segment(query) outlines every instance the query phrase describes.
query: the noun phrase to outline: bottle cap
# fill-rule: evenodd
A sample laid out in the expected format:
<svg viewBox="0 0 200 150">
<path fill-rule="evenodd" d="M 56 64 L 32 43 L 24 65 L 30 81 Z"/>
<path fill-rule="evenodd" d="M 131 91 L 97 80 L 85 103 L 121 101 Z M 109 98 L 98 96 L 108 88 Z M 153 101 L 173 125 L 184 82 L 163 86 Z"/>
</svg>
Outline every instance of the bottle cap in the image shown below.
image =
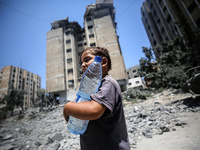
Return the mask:
<svg viewBox="0 0 200 150">
<path fill-rule="evenodd" d="M 95 56 L 95 61 L 97 62 L 101 62 L 102 61 L 102 57 L 98 56 Z"/>
</svg>

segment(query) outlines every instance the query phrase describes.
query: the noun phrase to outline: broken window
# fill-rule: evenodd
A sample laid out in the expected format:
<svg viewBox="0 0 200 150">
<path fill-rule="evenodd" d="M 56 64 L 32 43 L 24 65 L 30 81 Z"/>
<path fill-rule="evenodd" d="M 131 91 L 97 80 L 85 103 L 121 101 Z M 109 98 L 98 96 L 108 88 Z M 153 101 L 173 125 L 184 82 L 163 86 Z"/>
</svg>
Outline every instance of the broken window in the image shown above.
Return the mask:
<svg viewBox="0 0 200 150">
<path fill-rule="evenodd" d="M 77 45 L 79 46 L 77 47 L 82 47 L 82 43 L 81 43 Z"/>
<path fill-rule="evenodd" d="M 165 13 L 167 9 L 166 6 L 163 8 L 163 12 Z"/>
<path fill-rule="evenodd" d="M 78 37 L 78 41 L 82 41 L 83 40 L 82 37 Z"/>
<path fill-rule="evenodd" d="M 93 27 L 91 24 L 89 27 L 88 25 L 88 29 L 92 29 Z"/>
<path fill-rule="evenodd" d="M 74 80 L 68 80 L 68 84 L 71 85 L 75 84 L 74 83 Z"/>
<path fill-rule="evenodd" d="M 195 21 L 198 28 L 200 27 L 200 17 Z"/>
<path fill-rule="evenodd" d="M 135 70 L 131 71 L 134 73 L 137 71 Z"/>
<path fill-rule="evenodd" d="M 157 45 L 157 43 L 155 39 L 153 43 L 155 45 L 153 46 Z"/>
<path fill-rule="evenodd" d="M 90 46 L 96 46 L 96 43 L 91 43 Z"/>
<path fill-rule="evenodd" d="M 193 1 L 188 8 L 188 10 L 191 14 L 193 11 L 197 6 L 196 2 L 194 1 Z"/>
<path fill-rule="evenodd" d="M 79 52 L 78 55 L 81 56 L 82 52 Z"/>
<path fill-rule="evenodd" d="M 68 74 L 72 73 L 73 75 L 73 69 L 68 69 Z"/>
<path fill-rule="evenodd" d="M 137 84 L 139 84 L 139 81 L 134 82 Z"/>
<path fill-rule="evenodd" d="M 161 30 L 162 33 L 166 32 L 165 31 L 164 27 L 162 27 Z"/>
<path fill-rule="evenodd" d="M 72 58 L 68 58 L 70 59 L 67 59 L 67 63 L 72 63 Z"/>
<path fill-rule="evenodd" d="M 70 38 L 69 40 L 66 40 L 66 44 L 72 43 L 71 42 Z"/>
<path fill-rule="evenodd" d="M 66 51 L 67 53 L 71 52 L 71 49 L 67 49 Z"/>
<path fill-rule="evenodd" d="M 169 23 L 170 22 L 172 18 L 171 19 L 170 13 L 167 17 L 167 22 Z"/>
<path fill-rule="evenodd" d="M 92 20 L 91 17 L 89 17 L 87 18 L 86 19 L 87 22 Z"/>
<path fill-rule="evenodd" d="M 158 17 L 157 23 L 160 24 L 160 19 Z"/>
<path fill-rule="evenodd" d="M 90 38 L 94 37 L 94 34 L 90 34 L 89 37 Z"/>
</svg>

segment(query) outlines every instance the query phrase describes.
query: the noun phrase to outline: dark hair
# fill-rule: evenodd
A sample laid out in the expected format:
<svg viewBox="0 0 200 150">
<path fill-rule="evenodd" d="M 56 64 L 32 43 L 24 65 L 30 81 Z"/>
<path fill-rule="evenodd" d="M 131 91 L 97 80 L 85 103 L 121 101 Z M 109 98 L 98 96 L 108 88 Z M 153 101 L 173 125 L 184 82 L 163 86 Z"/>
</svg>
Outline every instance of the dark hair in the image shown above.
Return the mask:
<svg viewBox="0 0 200 150">
<path fill-rule="evenodd" d="M 109 52 L 106 48 L 98 47 L 89 47 L 87 48 L 82 52 L 81 57 L 82 55 L 86 50 L 89 54 L 90 53 L 96 56 L 106 57 L 108 61 L 108 71 L 111 70 L 112 62 L 111 64 L 111 59 L 109 53 Z"/>
</svg>

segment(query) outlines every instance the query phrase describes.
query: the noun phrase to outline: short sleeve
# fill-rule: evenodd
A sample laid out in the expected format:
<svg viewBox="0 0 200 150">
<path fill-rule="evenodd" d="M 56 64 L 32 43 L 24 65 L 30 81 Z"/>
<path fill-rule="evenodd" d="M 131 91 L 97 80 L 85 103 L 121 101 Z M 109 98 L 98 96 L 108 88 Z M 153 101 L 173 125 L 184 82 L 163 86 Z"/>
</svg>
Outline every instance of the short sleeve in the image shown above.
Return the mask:
<svg viewBox="0 0 200 150">
<path fill-rule="evenodd" d="M 115 103 L 116 103 L 115 100 L 116 94 L 115 96 L 116 91 L 115 87 L 110 81 L 106 80 L 105 80 L 100 87 L 97 93 L 91 95 L 92 100 L 96 101 L 98 103 L 107 107 L 110 111 L 112 113 L 114 109 Z"/>
</svg>

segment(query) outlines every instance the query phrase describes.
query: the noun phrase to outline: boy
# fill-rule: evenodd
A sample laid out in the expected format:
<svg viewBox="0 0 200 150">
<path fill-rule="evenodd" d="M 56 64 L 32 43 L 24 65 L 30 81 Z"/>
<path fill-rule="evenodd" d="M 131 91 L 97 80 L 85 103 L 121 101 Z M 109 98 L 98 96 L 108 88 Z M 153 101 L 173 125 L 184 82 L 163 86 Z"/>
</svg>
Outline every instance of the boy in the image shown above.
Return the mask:
<svg viewBox="0 0 200 150">
<path fill-rule="evenodd" d="M 63 113 L 67 122 L 69 115 L 83 120 L 90 120 L 87 128 L 84 134 L 80 135 L 80 139 L 81 149 L 84 150 L 128 150 L 130 149 L 124 113 L 122 105 L 122 100 L 121 91 L 119 86 L 115 79 L 108 75 L 108 72 L 111 68 L 111 61 L 109 53 L 107 49 L 99 47 L 89 47 L 83 51 L 81 56 L 82 64 L 82 71 L 85 72 L 87 68 L 94 60 L 95 56 L 102 56 L 102 63 L 101 61 L 102 68 L 102 78 L 101 85 L 97 93 L 91 95 L 91 101 L 83 102 L 79 103 L 69 102 L 65 104 Z"/>
</svg>

